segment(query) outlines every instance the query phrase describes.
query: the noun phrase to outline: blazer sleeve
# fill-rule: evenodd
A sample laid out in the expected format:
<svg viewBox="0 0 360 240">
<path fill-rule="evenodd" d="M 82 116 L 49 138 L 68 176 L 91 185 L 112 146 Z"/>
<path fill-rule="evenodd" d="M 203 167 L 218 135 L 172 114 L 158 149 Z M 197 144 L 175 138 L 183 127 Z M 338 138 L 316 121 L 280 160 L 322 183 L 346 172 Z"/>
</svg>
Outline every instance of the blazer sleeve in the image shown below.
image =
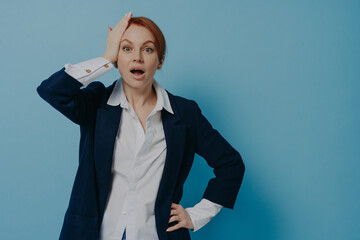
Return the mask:
<svg viewBox="0 0 360 240">
<path fill-rule="evenodd" d="M 83 85 L 78 81 L 65 72 L 65 68 L 62 68 L 61 70 L 55 73 L 45 80 L 37 87 L 37 91 L 40 96 L 52 106 L 72 121 L 80 125 L 85 123 L 94 116 L 104 94 L 106 94 L 106 88 L 101 82 L 93 82 L 85 88 L 81 89 Z"/>
<path fill-rule="evenodd" d="M 241 185 L 245 170 L 245 167 L 239 152 L 234 149 L 212 126 L 209 122 L 203 115 L 197 103 L 195 103 L 196 127 L 196 152 L 205 159 L 210 167 L 214 168 L 215 177 L 209 180 L 208 184 L 203 197 L 213 202 L 221 205 L 227 208 L 233 209 L 239 189 Z"/>
</svg>

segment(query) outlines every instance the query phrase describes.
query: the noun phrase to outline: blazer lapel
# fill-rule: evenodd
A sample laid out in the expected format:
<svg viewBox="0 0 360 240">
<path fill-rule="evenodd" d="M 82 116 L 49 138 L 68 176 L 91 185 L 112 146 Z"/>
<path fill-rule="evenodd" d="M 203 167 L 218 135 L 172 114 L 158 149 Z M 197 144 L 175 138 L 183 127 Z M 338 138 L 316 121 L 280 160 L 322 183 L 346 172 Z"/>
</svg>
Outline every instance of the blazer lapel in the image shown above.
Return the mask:
<svg viewBox="0 0 360 240">
<path fill-rule="evenodd" d="M 94 157 L 96 173 L 97 188 L 98 192 L 99 199 L 99 210 L 100 222 L 101 222 L 105 207 L 111 181 L 111 172 L 113 156 L 114 145 L 116 137 L 118 132 L 122 109 L 119 105 L 117 106 L 111 106 L 106 104 L 103 108 L 98 108 L 97 115 L 94 140 Z"/>
<path fill-rule="evenodd" d="M 165 162 L 162 178 L 160 183 L 155 206 L 156 225 L 166 234 L 165 229 L 167 227 L 168 219 L 167 217 L 170 212 L 170 206 L 180 170 L 184 152 L 186 136 L 186 125 L 182 124 L 178 113 L 173 103 L 172 106 L 175 114 L 171 114 L 164 109 L 162 111 L 162 119 L 167 148 L 167 152 Z M 94 157 L 95 167 L 99 206 L 99 224 L 101 224 L 111 183 L 111 172 L 115 139 L 119 129 L 119 125 L 121 117 L 122 109 L 119 105 L 113 106 L 106 104 L 103 108 L 99 108 L 97 112 L 94 141 Z M 170 100 L 172 100 L 171 94 L 169 94 Z"/>
<path fill-rule="evenodd" d="M 165 218 L 170 214 L 170 207 L 173 195 L 180 170 L 183 157 L 186 137 L 186 125 L 181 124 L 181 120 L 178 116 L 177 111 L 173 111 L 176 113 L 174 115 L 170 113 L 163 109 L 162 112 L 162 119 L 165 136 L 166 139 L 167 151 L 163 173 L 160 183 L 156 201 L 155 206 L 155 214 L 157 226 L 159 229 L 158 233 L 162 233 L 166 234 L 165 229 L 167 226 L 169 218 Z M 161 239 L 166 236 L 159 237 Z"/>
</svg>

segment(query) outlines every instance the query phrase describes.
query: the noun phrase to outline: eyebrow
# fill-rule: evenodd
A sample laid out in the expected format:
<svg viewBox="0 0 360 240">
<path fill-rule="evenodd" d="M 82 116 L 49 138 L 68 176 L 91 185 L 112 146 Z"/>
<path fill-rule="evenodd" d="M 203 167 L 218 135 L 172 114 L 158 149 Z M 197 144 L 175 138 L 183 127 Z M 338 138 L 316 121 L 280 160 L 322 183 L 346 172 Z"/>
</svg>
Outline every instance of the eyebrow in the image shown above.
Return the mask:
<svg viewBox="0 0 360 240">
<path fill-rule="evenodd" d="M 150 43 L 149 42 L 154 44 L 155 46 L 155 43 L 153 41 L 149 40 L 145 41 L 142 45 L 145 45 L 146 43 Z M 126 39 L 125 39 L 121 41 L 120 44 L 124 41 L 126 41 L 132 44 L 133 44 L 130 40 Z"/>
</svg>

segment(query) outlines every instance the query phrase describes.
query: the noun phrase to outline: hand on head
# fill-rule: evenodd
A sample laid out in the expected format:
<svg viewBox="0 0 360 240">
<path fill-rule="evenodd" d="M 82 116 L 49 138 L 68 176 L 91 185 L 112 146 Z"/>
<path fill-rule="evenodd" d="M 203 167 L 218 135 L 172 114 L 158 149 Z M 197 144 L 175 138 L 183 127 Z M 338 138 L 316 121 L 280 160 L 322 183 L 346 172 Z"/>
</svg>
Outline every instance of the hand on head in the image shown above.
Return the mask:
<svg viewBox="0 0 360 240">
<path fill-rule="evenodd" d="M 120 42 L 123 35 L 128 26 L 129 20 L 130 20 L 132 16 L 132 12 L 129 12 L 119 21 L 113 29 L 108 26 L 108 36 L 106 44 L 106 49 L 102 57 L 108 60 L 112 63 L 116 63 L 117 61 L 117 57 L 119 49 Z"/>
</svg>

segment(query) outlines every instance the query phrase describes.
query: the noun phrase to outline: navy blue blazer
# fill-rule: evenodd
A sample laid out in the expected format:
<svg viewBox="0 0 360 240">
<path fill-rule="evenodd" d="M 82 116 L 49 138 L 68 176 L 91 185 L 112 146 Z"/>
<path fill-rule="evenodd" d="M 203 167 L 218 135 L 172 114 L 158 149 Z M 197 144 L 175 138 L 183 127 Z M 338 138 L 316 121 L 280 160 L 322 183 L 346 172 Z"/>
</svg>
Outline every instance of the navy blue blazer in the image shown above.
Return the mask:
<svg viewBox="0 0 360 240">
<path fill-rule="evenodd" d="M 79 164 L 60 236 L 61 240 L 98 240 L 99 231 L 103 217 L 111 182 L 111 171 L 115 138 L 117 134 L 122 110 L 121 106 L 111 106 L 106 103 L 116 83 L 106 87 L 96 80 L 83 89 L 81 83 L 66 73 L 63 68 L 45 80 L 38 86 L 37 91 L 42 98 L 72 121 L 80 125 L 81 135 L 80 139 Z M 245 168 L 240 154 L 215 130 L 204 116 L 195 101 L 190 100 L 168 93 L 170 102 L 175 114 L 170 114 L 164 108 L 161 113 L 167 148 L 167 153 L 163 172 L 155 204 L 156 229 L 160 240 L 183 240 L 190 239 L 189 229 L 181 228 L 171 232 L 166 232 L 167 228 L 176 223 L 168 224 L 170 216 L 171 202 L 179 203 L 183 193 L 183 186 L 192 165 L 195 152 L 203 157 L 214 170 L 215 177 L 210 179 L 202 197 L 228 208 L 233 209 L 243 177 Z"/>
</svg>

